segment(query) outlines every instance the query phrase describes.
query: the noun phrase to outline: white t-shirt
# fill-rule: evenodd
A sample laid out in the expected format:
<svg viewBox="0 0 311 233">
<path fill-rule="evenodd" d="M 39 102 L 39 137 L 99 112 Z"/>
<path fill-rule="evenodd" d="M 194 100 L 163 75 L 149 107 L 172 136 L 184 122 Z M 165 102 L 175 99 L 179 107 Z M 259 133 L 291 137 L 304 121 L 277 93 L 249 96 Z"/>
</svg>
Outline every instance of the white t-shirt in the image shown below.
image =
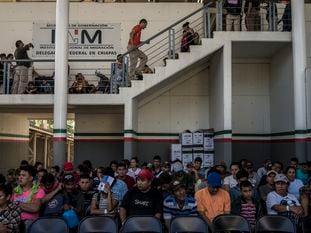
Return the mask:
<svg viewBox="0 0 311 233">
<path fill-rule="evenodd" d="M 141 170 L 140 168 L 136 168 L 135 172 L 132 168 L 129 168 L 128 171 L 127 175 L 133 177 L 135 180 Z"/>
<path fill-rule="evenodd" d="M 267 207 L 268 214 L 276 215 L 279 213 L 274 210 L 271 208 L 275 205 L 279 205 L 282 204 L 290 206 L 300 206 L 300 204 L 298 200 L 295 196 L 291 194 L 287 194 L 287 196 L 281 196 L 274 191 L 273 191 L 268 194 L 266 203 Z"/>
<path fill-rule="evenodd" d="M 233 176 L 234 175 L 231 175 L 224 178 L 224 185 L 229 185 L 230 188 L 232 188 L 236 186 L 238 184 L 237 181 Z"/>
<path fill-rule="evenodd" d="M 304 186 L 302 181 L 300 180 L 296 179 L 292 182 L 290 182 L 290 184 L 288 188 L 288 193 L 294 195 L 298 200 L 299 198 L 299 189 Z"/>
</svg>

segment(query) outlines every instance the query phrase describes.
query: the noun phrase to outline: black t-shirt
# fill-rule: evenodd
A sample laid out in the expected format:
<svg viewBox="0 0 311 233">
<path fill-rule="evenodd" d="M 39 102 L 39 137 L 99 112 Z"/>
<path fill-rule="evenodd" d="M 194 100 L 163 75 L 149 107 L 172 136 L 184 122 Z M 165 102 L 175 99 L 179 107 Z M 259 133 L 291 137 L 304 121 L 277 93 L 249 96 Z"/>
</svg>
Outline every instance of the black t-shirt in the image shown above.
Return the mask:
<svg viewBox="0 0 311 233">
<path fill-rule="evenodd" d="M 121 204 L 122 208 L 126 209 L 127 217 L 133 215 L 154 215 L 157 213 L 162 213 L 163 209 L 163 199 L 161 193 L 156 189 L 152 187 L 148 192 L 144 193 L 140 191 L 137 187 L 134 187 L 126 193 Z"/>
<path fill-rule="evenodd" d="M 244 12 L 246 13 L 248 10 L 249 3 L 252 3 L 252 8 L 256 8 L 254 9 L 259 10 L 260 2 L 260 0 L 246 0 L 245 5 Z"/>
</svg>

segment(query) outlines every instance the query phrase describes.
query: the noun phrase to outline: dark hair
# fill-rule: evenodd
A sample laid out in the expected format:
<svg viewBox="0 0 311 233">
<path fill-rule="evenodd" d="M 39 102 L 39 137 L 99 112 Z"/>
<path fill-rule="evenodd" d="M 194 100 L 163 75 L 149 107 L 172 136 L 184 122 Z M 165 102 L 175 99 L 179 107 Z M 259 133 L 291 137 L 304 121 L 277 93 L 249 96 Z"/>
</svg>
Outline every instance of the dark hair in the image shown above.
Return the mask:
<svg viewBox="0 0 311 233">
<path fill-rule="evenodd" d="M 290 166 L 286 167 L 286 168 L 284 172 L 285 176 L 289 170 L 292 169 L 295 171 L 296 171 L 295 167 L 291 166 Z"/>
<path fill-rule="evenodd" d="M 123 163 L 118 163 L 117 166 L 117 168 L 122 167 L 126 168 L 126 165 Z"/>
<path fill-rule="evenodd" d="M 41 180 L 41 183 L 44 185 L 50 184 L 54 184 L 55 180 L 55 178 L 53 174 L 49 173 L 48 173 L 44 175 L 43 176 Z"/>
<path fill-rule="evenodd" d="M 6 179 L 4 175 L 2 174 L 0 174 L 0 185 L 4 184 L 3 185 L 6 183 Z"/>
<path fill-rule="evenodd" d="M 55 170 L 58 174 L 60 172 L 60 168 L 58 165 L 54 166 L 53 166 L 50 168 L 55 169 Z"/>
<path fill-rule="evenodd" d="M 41 170 L 37 171 L 37 173 L 42 172 L 45 174 L 49 173 L 48 172 L 47 170 L 43 168 L 44 169 L 39 169 Z"/>
<path fill-rule="evenodd" d="M 89 179 L 90 180 L 91 179 L 89 175 L 87 174 L 81 174 L 80 176 L 80 180 L 83 179 Z"/>
<path fill-rule="evenodd" d="M 247 181 L 242 181 L 240 184 L 240 189 L 242 189 L 244 187 L 249 187 L 253 188 L 253 187 L 250 181 L 246 180 Z"/>
<path fill-rule="evenodd" d="M 122 163 L 124 163 L 126 167 L 129 167 L 130 165 L 130 161 L 127 159 L 122 159 Z"/>
<path fill-rule="evenodd" d="M 77 169 L 80 170 L 81 175 L 84 174 L 89 174 L 90 173 L 90 169 L 85 165 L 83 164 L 79 164 L 81 165 L 78 165 Z"/>
<path fill-rule="evenodd" d="M 172 177 L 169 173 L 165 172 L 164 172 L 159 176 L 159 180 L 161 185 L 164 184 L 170 184 L 172 181 Z"/>
<path fill-rule="evenodd" d="M 92 164 L 90 160 L 85 160 L 85 162 L 84 160 L 82 164 L 89 168 L 91 171 L 93 168 Z"/>
<path fill-rule="evenodd" d="M 240 170 L 241 168 L 241 164 L 238 162 L 232 162 L 230 166 L 230 170 L 232 166 L 238 166 Z"/>
<path fill-rule="evenodd" d="M 37 171 L 35 167 L 31 165 L 23 165 L 25 166 L 20 166 L 20 171 L 25 171 L 29 173 L 29 175 L 33 177 L 34 179 L 37 173 Z"/>
<path fill-rule="evenodd" d="M 36 162 L 34 166 L 36 168 L 40 165 L 44 166 L 43 165 L 43 163 L 41 162 Z M 32 83 L 34 82 L 30 82 L 28 83 Z"/>
<path fill-rule="evenodd" d="M 281 170 L 283 170 L 284 167 L 282 162 L 278 161 L 274 161 L 276 162 L 273 162 L 273 166 L 275 164 L 279 164 L 281 166 Z"/>
<path fill-rule="evenodd" d="M 12 57 L 14 58 L 14 55 L 12 53 L 8 53 L 10 54 L 7 54 L 7 58 Z"/>
<path fill-rule="evenodd" d="M 161 161 L 161 157 L 159 155 L 155 155 L 153 158 L 153 160 L 157 160 Z"/>
<path fill-rule="evenodd" d="M 239 171 L 238 171 L 236 175 L 236 179 L 238 180 L 244 177 L 248 178 L 249 176 L 248 172 L 243 169 Z"/>
<path fill-rule="evenodd" d="M 20 162 L 20 166 L 30 165 L 29 164 L 29 162 L 25 160 L 23 160 Z"/>
<path fill-rule="evenodd" d="M 10 195 L 12 195 L 12 191 L 13 191 L 11 186 L 10 185 L 6 185 L 2 184 L 0 186 L 0 191 L 2 191 L 5 195 L 6 197 Z"/>
<path fill-rule="evenodd" d="M 103 171 L 103 175 L 114 177 L 114 172 L 111 167 L 106 167 L 108 168 L 105 168 L 101 171 Z"/>
<path fill-rule="evenodd" d="M 139 23 L 143 23 L 147 24 L 147 20 L 143 18 L 143 19 L 140 20 Z"/>
<path fill-rule="evenodd" d="M 113 159 L 110 163 L 110 168 L 112 164 L 118 165 L 118 161 L 114 160 Z"/>
<path fill-rule="evenodd" d="M 290 160 L 290 161 L 295 162 L 297 162 L 298 164 L 299 161 L 297 157 L 292 157 Z"/>
<path fill-rule="evenodd" d="M 18 47 L 21 42 L 22 44 L 22 41 L 21 40 L 17 40 L 15 44 L 16 47 Z"/>
<path fill-rule="evenodd" d="M 138 157 L 132 157 L 131 160 L 135 160 L 137 164 L 138 163 L 139 163 Z"/>
<path fill-rule="evenodd" d="M 196 157 L 194 161 L 194 162 L 198 162 L 202 163 L 202 158 L 200 157 Z"/>
</svg>

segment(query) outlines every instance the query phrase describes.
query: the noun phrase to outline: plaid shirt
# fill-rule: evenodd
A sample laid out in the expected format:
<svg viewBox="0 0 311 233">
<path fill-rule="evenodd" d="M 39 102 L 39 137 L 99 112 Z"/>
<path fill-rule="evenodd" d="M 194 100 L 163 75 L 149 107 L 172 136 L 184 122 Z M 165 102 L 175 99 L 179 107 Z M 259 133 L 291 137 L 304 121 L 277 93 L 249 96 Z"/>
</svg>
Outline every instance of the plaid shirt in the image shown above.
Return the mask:
<svg viewBox="0 0 311 233">
<path fill-rule="evenodd" d="M 19 231 L 19 227 L 21 211 L 19 205 L 18 207 L 17 203 L 9 203 L 6 209 L 2 210 L 0 213 L 0 223 L 1 223 L 7 226 L 7 232 L 10 233 L 18 233 Z"/>
</svg>

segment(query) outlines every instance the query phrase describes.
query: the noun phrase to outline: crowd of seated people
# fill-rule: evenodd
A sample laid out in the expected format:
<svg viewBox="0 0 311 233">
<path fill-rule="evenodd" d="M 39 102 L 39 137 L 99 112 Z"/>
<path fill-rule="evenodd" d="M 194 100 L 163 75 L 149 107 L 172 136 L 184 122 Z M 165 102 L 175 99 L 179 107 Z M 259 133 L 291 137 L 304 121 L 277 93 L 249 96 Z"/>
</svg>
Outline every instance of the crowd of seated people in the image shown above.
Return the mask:
<svg viewBox="0 0 311 233">
<path fill-rule="evenodd" d="M 231 164 L 228 172 L 226 163 L 220 163 L 208 169 L 202 168 L 202 160 L 198 157 L 185 168 L 180 160 L 163 162 L 160 156 L 154 156 L 153 161 L 140 164 L 136 156 L 130 160 L 113 161 L 107 166 L 93 167 L 91 162 L 87 160 L 75 168 L 71 162 L 66 162 L 61 170 L 57 165 L 46 170 L 39 161 L 33 166 L 26 161 L 22 161 L 18 169 L 9 169 L 6 177 L 0 174 L 0 232 L 26 232 L 32 222 L 41 216 L 52 216 L 56 217 L 69 216 L 71 220 L 76 217 L 78 223 L 84 216 L 97 215 L 106 215 L 114 217 L 118 220 L 120 227 L 127 217 L 134 215 L 152 215 L 160 219 L 165 227 L 169 226 L 171 219 L 176 216 L 200 215 L 212 229 L 212 222 L 215 217 L 222 214 L 238 214 L 247 219 L 253 228 L 259 217 L 267 214 L 288 216 L 296 225 L 299 231 L 302 219 L 311 214 L 311 169 L 310 162 L 298 163 L 297 158 L 293 158 L 288 162 L 288 166 L 285 170 L 281 162 L 268 160 L 256 172 L 252 162 L 245 159 Z M 71 226 L 71 232 L 75 232 L 78 224 Z"/>
</svg>

